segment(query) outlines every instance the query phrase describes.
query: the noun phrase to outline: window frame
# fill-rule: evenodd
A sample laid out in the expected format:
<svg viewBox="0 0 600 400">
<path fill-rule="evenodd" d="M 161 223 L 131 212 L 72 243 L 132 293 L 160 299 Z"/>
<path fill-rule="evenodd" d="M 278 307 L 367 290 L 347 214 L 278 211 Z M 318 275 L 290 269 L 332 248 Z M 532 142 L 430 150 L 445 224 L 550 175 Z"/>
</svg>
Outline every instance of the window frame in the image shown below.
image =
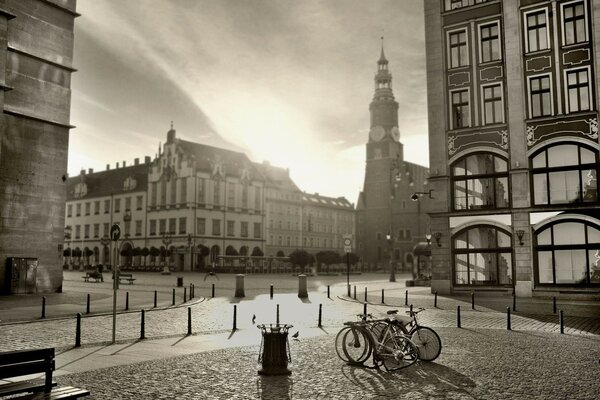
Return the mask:
<svg viewBox="0 0 600 400">
<path fill-rule="evenodd" d="M 463 68 L 467 67 L 471 65 L 470 49 L 469 40 L 469 32 L 468 27 L 463 27 L 459 28 L 453 29 L 446 31 L 446 42 L 447 66 L 447 70 L 451 70 Z M 464 43 L 466 54 L 467 63 L 463 65 L 460 65 L 460 56 L 459 59 L 459 65 L 453 67 L 452 64 L 452 51 L 451 51 L 453 47 L 458 47 L 451 44 L 451 35 L 462 32 L 465 34 L 465 41 Z M 459 52 L 460 55 L 460 49 Z"/>
<path fill-rule="evenodd" d="M 555 115 L 554 98 L 554 93 L 553 84 L 552 73 L 543 73 L 539 74 L 527 76 L 527 99 L 528 103 L 529 119 L 550 117 Z M 533 116 L 533 105 L 532 96 L 531 83 L 532 79 L 538 79 L 542 77 L 547 77 L 549 81 L 550 105 L 550 114 L 547 115 Z"/>
<path fill-rule="evenodd" d="M 472 127 L 473 111 L 471 105 L 471 91 L 469 87 L 463 88 L 453 89 L 449 90 L 449 103 L 448 101 L 449 109 L 449 122 L 450 130 L 468 129 Z M 469 110 L 469 122 L 468 126 L 463 126 L 457 127 L 453 125 L 455 121 L 453 115 L 454 107 L 456 106 L 453 102 L 453 94 L 456 92 L 466 92 L 468 100 L 467 106 Z M 457 104 L 463 104 L 462 102 Z"/>
<path fill-rule="evenodd" d="M 588 10 L 587 0 L 573 0 L 560 4 L 560 13 L 561 17 L 560 21 L 561 31 L 561 40 L 562 46 L 570 46 L 579 45 L 590 41 Z M 584 19 L 584 32 L 585 38 L 583 41 L 579 41 L 572 43 L 566 44 L 566 27 L 565 8 L 576 3 L 582 3 L 584 8 L 583 21 Z M 575 18 L 572 19 L 575 20 Z"/>
<path fill-rule="evenodd" d="M 506 122 L 505 113 L 504 91 L 504 87 L 503 82 L 492 82 L 494 83 L 483 84 L 480 86 L 481 110 L 482 117 L 481 119 L 483 127 L 487 125 L 504 124 Z M 491 87 L 495 87 L 493 86 L 498 86 L 500 90 L 501 117 L 501 122 L 488 122 L 486 119 L 486 110 L 485 106 L 487 102 L 484 95 L 485 93 L 485 89 Z"/>
<path fill-rule="evenodd" d="M 500 24 L 500 20 L 493 20 L 478 24 L 478 41 L 479 45 L 478 47 L 479 63 L 484 64 L 502 61 L 503 60 L 502 47 L 502 32 Z M 498 31 L 497 35 L 498 45 L 498 49 L 499 59 L 491 59 L 485 62 L 483 59 L 484 50 L 483 52 L 483 37 L 482 33 L 484 28 L 492 26 L 492 25 L 496 25 Z M 486 41 L 492 40 L 494 39 L 486 39 Z"/>
<path fill-rule="evenodd" d="M 544 7 L 538 8 L 532 10 L 528 10 L 523 13 L 523 33 L 525 41 L 525 54 L 547 51 L 552 49 L 550 38 L 550 27 L 549 12 L 548 7 Z M 547 47 L 543 49 L 532 50 L 529 41 L 529 36 L 528 15 L 540 13 L 542 10 L 545 14 L 546 20 L 546 37 Z"/>
<path fill-rule="evenodd" d="M 563 71 L 564 92 L 565 100 L 565 108 L 566 114 L 570 114 L 582 112 L 586 112 L 595 110 L 595 106 L 593 102 L 593 94 L 592 75 L 591 66 L 587 66 L 570 68 Z M 587 73 L 587 78 L 588 100 L 589 108 L 586 110 L 580 109 L 576 111 L 570 111 L 570 102 L 569 91 L 571 88 L 568 81 L 568 77 L 570 73 L 579 72 L 585 70 Z M 584 87 L 582 86 L 576 86 L 579 87 Z"/>
</svg>

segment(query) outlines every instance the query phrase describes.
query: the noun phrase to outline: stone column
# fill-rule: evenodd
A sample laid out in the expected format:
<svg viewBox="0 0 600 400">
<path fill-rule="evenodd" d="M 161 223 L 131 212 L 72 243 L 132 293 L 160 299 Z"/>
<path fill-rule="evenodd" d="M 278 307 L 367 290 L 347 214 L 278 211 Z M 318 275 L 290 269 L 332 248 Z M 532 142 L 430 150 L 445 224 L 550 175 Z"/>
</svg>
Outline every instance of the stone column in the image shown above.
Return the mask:
<svg viewBox="0 0 600 400">
<path fill-rule="evenodd" d="M 298 297 L 302 298 L 306 298 L 308 297 L 307 288 L 307 276 L 302 274 L 300 274 L 299 276 L 298 274 L 299 282 Z"/>
</svg>

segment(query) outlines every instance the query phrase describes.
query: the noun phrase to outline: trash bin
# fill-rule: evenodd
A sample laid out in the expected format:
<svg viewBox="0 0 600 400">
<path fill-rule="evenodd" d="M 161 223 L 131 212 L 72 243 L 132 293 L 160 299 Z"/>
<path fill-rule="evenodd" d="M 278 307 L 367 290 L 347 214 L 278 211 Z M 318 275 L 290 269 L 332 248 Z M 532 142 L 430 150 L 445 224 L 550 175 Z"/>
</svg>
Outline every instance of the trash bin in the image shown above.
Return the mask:
<svg viewBox="0 0 600 400">
<path fill-rule="evenodd" d="M 261 331 L 262 335 L 261 348 L 259 352 L 258 362 L 262 367 L 258 372 L 259 375 L 290 375 L 291 371 L 288 369 L 288 365 L 291 361 L 291 354 L 289 349 L 288 332 L 292 325 L 284 324 L 272 324 L 268 325 L 262 324 L 257 326 Z"/>
<path fill-rule="evenodd" d="M 183 285 L 183 277 L 178 276 L 177 279 L 177 287 L 182 287 Z"/>
</svg>

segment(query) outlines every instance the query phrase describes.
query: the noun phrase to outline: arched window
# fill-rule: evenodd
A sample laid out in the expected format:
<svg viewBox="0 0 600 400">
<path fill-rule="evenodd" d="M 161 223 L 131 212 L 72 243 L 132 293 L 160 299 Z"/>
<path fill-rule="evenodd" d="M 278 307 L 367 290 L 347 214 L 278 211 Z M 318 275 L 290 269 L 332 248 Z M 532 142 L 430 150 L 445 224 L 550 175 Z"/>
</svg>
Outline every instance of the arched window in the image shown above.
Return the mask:
<svg viewBox="0 0 600 400">
<path fill-rule="evenodd" d="M 453 194 L 454 202 L 454 210 L 465 210 L 499 208 L 506 208 L 510 207 L 509 196 L 508 175 L 507 160 L 491 153 L 479 153 L 466 156 L 455 162 L 452 166 Z"/>
<path fill-rule="evenodd" d="M 579 144 L 561 144 L 544 148 L 533 155 L 530 160 L 532 173 L 533 201 L 535 205 L 598 202 L 597 184 L 598 168 L 598 152 Z"/>
<path fill-rule="evenodd" d="M 600 226 L 578 220 L 562 220 L 544 227 L 537 231 L 535 235 L 536 264 L 535 273 L 535 280 L 537 284 L 546 285 L 600 285 Z"/>
<path fill-rule="evenodd" d="M 454 235 L 452 242 L 454 261 L 454 284 L 459 285 L 512 285 L 513 281 L 512 274 L 512 243 L 510 233 L 494 226 L 485 225 L 466 228 Z"/>
</svg>

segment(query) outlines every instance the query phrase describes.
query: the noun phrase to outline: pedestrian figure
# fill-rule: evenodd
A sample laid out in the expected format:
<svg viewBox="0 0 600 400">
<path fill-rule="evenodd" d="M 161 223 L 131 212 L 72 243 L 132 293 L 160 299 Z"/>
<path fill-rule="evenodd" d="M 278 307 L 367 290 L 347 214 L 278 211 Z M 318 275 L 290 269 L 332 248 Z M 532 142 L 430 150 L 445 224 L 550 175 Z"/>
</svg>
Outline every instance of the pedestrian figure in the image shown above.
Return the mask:
<svg viewBox="0 0 600 400">
<path fill-rule="evenodd" d="M 252 320 L 252 324 L 255 324 L 256 317 L 257 316 L 253 315 Z"/>
<path fill-rule="evenodd" d="M 214 276 L 218 281 L 219 279 L 217 275 L 216 276 L 215 267 L 215 263 L 213 262 L 212 261 L 211 268 L 207 273 L 204 278 L 204 280 L 205 282 L 208 276 Z"/>
</svg>

